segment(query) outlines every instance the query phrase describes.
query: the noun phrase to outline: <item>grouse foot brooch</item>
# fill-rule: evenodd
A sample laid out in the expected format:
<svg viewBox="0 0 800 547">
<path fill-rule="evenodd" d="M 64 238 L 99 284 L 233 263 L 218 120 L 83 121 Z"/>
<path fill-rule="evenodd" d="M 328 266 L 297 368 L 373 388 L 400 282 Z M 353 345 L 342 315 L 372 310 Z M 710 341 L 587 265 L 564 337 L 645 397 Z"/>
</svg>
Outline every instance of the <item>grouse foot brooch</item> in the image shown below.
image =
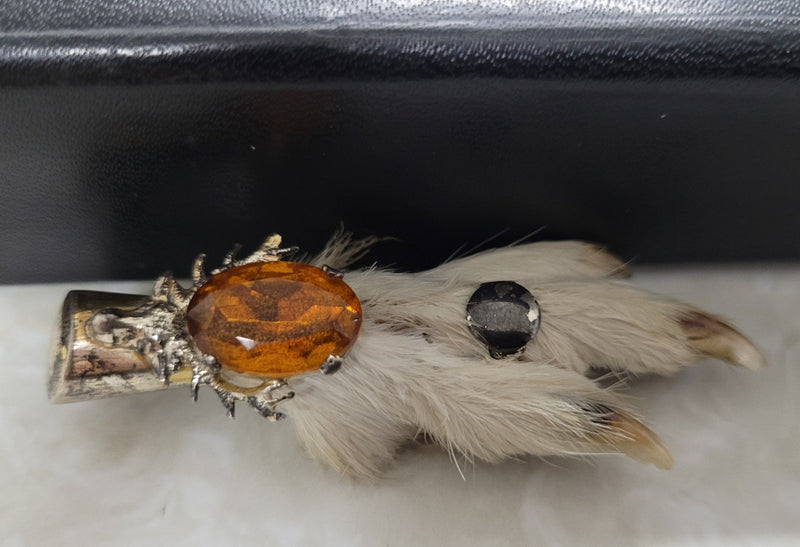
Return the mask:
<svg viewBox="0 0 800 547">
<path fill-rule="evenodd" d="M 642 423 L 626 397 L 597 379 L 601 375 L 671 374 L 700 359 L 712 357 L 755 370 L 765 365 L 764 358 L 748 339 L 723 320 L 691 306 L 639 290 L 622 279 L 629 276 L 627 265 L 597 245 L 574 241 L 529 243 L 487 251 L 450 261 L 425 272 L 403 273 L 377 268 L 347 271 L 378 240 L 337 232 L 320 254 L 308 260 L 297 259 L 297 248 L 281 247 L 281 236 L 271 235 L 254 253 L 240 260 L 230 251 L 219 268 L 206 274 L 203 254 L 193 263 L 191 287 L 182 287 L 169 272 L 158 279 L 152 296 L 76 291 L 67 294 L 48 386 L 51 401 L 60 403 L 188 385 L 195 400 L 204 385 L 215 392 L 232 418 L 238 401 L 272 420 L 288 417 L 311 456 L 344 473 L 374 479 L 389 467 L 399 449 L 421 435 L 442 445 L 450 454 L 493 462 L 522 455 L 551 456 L 621 453 L 659 468 L 669 469 L 674 461 L 658 437 Z"/>
</svg>

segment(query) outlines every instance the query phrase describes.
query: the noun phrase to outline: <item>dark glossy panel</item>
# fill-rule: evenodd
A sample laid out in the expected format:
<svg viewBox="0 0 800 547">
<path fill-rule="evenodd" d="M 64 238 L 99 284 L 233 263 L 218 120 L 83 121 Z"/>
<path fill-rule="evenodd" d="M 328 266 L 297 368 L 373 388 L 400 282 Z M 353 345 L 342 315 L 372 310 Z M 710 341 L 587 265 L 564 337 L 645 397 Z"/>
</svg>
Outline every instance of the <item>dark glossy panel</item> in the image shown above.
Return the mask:
<svg viewBox="0 0 800 547">
<path fill-rule="evenodd" d="M 797 2 L 636 2 L 636 10 L 626 3 L 565 2 L 460 4 L 383 2 L 134 2 L 87 0 L 66 5 L 54 1 L 0 2 L 0 130 L 0 282 L 152 277 L 169 267 L 184 276 L 195 253 L 209 250 L 212 263 L 236 240 L 254 247 L 267 232 L 281 231 L 287 243 L 317 250 L 340 221 L 358 232 L 396 235 L 401 240 L 382 244 L 373 257 L 411 269 L 432 266 L 458 249 L 508 229 L 496 242 L 504 244 L 546 225 L 539 238 L 585 238 L 607 243 L 618 254 L 641 261 L 798 260 L 800 189 L 800 39 Z"/>
<path fill-rule="evenodd" d="M 262 235 L 279 230 L 287 243 L 318 249 L 340 220 L 359 232 L 397 235 L 402 240 L 381 245 L 382 258 L 409 267 L 425 267 L 443 259 L 465 242 L 474 244 L 508 227 L 502 243 L 546 225 L 539 237 L 580 237 L 605 242 L 622 255 L 645 261 L 797 259 L 800 217 L 796 214 L 800 168 L 800 98 L 794 85 L 676 82 L 659 84 L 543 83 L 524 81 L 484 80 L 468 82 L 412 82 L 273 87 L 234 85 L 9 89 L 0 94 L 0 162 L 4 171 L 0 219 L 0 280 L 19 281 L 154 276 L 167 267 L 186 275 L 193 255 L 206 249 L 216 261 L 235 240 L 255 247 Z"/>
</svg>

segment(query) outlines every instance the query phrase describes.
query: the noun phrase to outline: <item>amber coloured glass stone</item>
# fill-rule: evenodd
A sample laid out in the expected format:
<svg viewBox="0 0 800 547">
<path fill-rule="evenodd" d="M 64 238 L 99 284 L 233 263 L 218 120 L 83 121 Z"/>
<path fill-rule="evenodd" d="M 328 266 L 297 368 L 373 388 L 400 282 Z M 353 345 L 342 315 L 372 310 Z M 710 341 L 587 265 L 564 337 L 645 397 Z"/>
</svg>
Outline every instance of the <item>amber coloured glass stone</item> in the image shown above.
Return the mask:
<svg viewBox="0 0 800 547">
<path fill-rule="evenodd" d="M 360 329 L 362 312 L 359 300 L 351 289 L 343 280 L 307 264 L 278 261 L 255 263 L 234 267 L 214 275 L 196 291 L 187 309 L 188 332 L 201 351 L 214 357 L 222 368 L 240 373 L 272 378 L 283 378 L 319 368 L 329 355 L 344 355 L 355 341 Z"/>
</svg>

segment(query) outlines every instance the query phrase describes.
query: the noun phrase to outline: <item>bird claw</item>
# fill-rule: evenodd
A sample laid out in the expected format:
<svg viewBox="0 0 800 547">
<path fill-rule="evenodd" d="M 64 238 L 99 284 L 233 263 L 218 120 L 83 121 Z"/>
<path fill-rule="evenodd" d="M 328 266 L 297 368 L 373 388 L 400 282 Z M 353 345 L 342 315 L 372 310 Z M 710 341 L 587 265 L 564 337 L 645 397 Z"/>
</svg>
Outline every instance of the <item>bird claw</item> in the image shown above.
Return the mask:
<svg viewBox="0 0 800 547">
<path fill-rule="evenodd" d="M 370 337 L 363 336 L 348 355 L 347 379 L 308 377 L 301 404 L 290 407 L 301 438 L 312 455 L 347 473 L 375 477 L 387 466 L 401 444 L 420 432 L 468 458 L 497 461 L 527 453 L 542 456 L 617 452 L 667 470 L 674 462 L 659 437 L 629 411 L 624 397 L 586 376 L 598 369 L 634 374 L 671 374 L 704 357 L 716 357 L 753 370 L 766 363 L 754 345 L 726 322 L 690 306 L 642 291 L 616 279 L 631 274 L 626 264 L 596 245 L 574 242 L 544 242 L 498 249 L 455 260 L 420 274 L 401 274 L 372 269 L 347 278 L 372 317 L 381 319 Z M 541 308 L 541 327 L 522 353 L 500 362 L 490 359 L 485 345 L 471 335 L 464 314 L 469 297 L 480 284 L 509 279 L 529 289 Z M 404 348 L 390 363 L 380 360 L 387 348 Z M 327 250 L 321 254 L 327 263 L 337 264 L 336 252 Z M 360 385 L 359 397 L 348 396 L 352 379 Z"/>
<path fill-rule="evenodd" d="M 694 310 L 685 314 L 679 319 L 680 325 L 686 337 L 688 346 L 702 356 L 716 358 L 752 370 L 757 370 L 766 366 L 766 361 L 763 356 L 745 336 L 724 321 L 704 312 Z"/>
</svg>

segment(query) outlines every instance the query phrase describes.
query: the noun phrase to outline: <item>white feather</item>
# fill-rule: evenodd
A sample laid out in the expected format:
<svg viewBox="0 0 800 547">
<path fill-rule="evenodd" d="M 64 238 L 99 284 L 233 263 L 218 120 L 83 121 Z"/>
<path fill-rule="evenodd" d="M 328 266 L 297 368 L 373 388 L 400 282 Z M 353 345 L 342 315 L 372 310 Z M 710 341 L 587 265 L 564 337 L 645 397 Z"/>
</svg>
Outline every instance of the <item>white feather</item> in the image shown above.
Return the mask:
<svg viewBox="0 0 800 547">
<path fill-rule="evenodd" d="M 311 373 L 290 381 L 297 397 L 281 404 L 311 456 L 345 473 L 374 479 L 391 464 L 398 450 L 422 432 L 452 453 L 493 462 L 524 454 L 544 456 L 618 451 L 665 468 L 672 461 L 656 436 L 634 418 L 625 399 L 613 390 L 601 387 L 584 376 L 591 366 L 635 373 L 671 373 L 703 355 L 688 337 L 682 319 L 694 313 L 713 322 L 717 320 L 686 305 L 650 295 L 606 276 L 627 273 L 623 263 L 596 246 L 579 242 L 545 242 L 494 250 L 452 261 L 426 272 L 407 274 L 372 269 L 347 273 L 345 279 L 362 301 L 364 320 L 361 333 L 339 372 L 329 377 Z M 490 358 L 485 347 L 472 336 L 465 321 L 465 304 L 481 282 L 511 279 L 530 289 L 541 305 L 542 327 L 522 356 L 501 361 Z M 348 234 L 339 233 L 311 263 L 343 268 L 376 240 L 352 241 Z"/>
</svg>

